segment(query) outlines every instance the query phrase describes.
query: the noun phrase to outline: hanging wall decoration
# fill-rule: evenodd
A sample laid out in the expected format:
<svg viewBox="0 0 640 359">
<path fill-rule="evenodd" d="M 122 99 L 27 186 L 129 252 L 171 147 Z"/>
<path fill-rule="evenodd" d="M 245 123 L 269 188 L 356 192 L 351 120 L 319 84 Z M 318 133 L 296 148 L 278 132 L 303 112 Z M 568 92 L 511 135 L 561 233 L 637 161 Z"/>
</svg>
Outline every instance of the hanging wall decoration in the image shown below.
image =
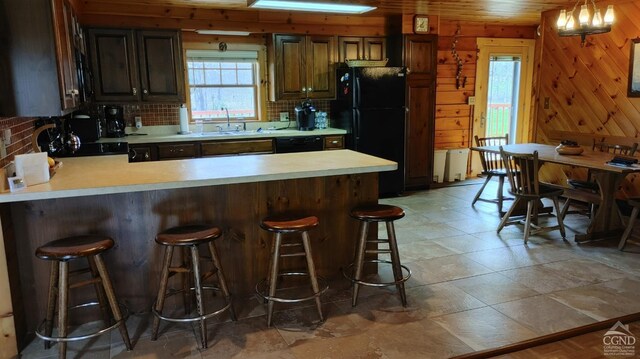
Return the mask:
<svg viewBox="0 0 640 359">
<path fill-rule="evenodd" d="M 456 75 L 456 89 L 464 88 L 466 84 L 467 77 L 462 75 L 463 66 L 463 62 L 458 53 L 456 49 L 456 46 L 461 33 L 461 28 L 458 24 L 456 32 L 454 36 L 451 48 L 451 52 L 456 63 L 457 68 Z"/>
</svg>

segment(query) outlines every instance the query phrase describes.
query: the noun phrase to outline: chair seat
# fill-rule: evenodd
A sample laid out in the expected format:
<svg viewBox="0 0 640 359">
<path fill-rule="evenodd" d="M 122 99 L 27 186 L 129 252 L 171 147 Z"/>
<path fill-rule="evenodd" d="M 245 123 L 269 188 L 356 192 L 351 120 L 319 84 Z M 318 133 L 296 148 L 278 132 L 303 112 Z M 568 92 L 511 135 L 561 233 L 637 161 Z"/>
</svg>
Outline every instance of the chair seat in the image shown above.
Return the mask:
<svg viewBox="0 0 640 359">
<path fill-rule="evenodd" d="M 506 177 L 507 176 L 507 172 L 503 169 L 495 169 L 493 170 L 487 170 L 482 172 L 483 175 L 502 176 Z"/>
<path fill-rule="evenodd" d="M 260 225 L 265 230 L 273 232 L 300 232 L 307 231 L 317 226 L 319 222 L 317 217 L 313 216 L 301 217 L 296 218 L 296 217 L 284 215 L 282 216 L 264 218 Z"/>
<path fill-rule="evenodd" d="M 208 242 L 219 237 L 221 234 L 220 228 L 209 225 L 187 225 L 185 226 L 180 226 L 171 228 L 157 234 L 155 241 L 159 244 L 173 246 L 190 246 Z"/>
<path fill-rule="evenodd" d="M 351 217 L 359 220 L 366 221 L 391 221 L 403 218 L 405 214 L 402 208 L 396 206 L 380 204 L 375 204 L 377 205 L 372 205 L 356 207 L 350 213 Z"/>
<path fill-rule="evenodd" d="M 567 182 L 570 186 L 576 189 L 580 189 L 589 190 L 596 192 L 599 191 L 599 187 L 597 183 L 589 181 L 578 180 L 568 179 Z"/>
<path fill-rule="evenodd" d="M 37 248 L 35 254 L 39 259 L 66 261 L 78 258 L 92 256 L 106 251 L 114 246 L 114 242 L 110 237 L 95 235 L 85 235 L 63 238 L 49 242 L 42 246 Z"/>
<path fill-rule="evenodd" d="M 524 195 L 517 193 L 515 193 L 510 190 L 509 189 L 509 193 L 517 197 L 520 197 L 526 199 L 532 199 L 530 200 L 536 199 L 552 197 L 557 196 L 561 196 L 565 190 L 556 186 L 540 184 L 539 187 L 539 194 L 537 195 L 534 194 Z"/>
</svg>

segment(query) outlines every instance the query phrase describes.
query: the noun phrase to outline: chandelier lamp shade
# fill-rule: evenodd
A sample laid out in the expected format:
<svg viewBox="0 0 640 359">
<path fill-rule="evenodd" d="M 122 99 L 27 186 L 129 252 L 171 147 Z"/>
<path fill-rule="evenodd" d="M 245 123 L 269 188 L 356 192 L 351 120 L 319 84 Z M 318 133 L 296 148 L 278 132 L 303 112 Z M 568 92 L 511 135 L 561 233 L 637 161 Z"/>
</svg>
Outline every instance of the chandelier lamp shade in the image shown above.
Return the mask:
<svg viewBox="0 0 640 359">
<path fill-rule="evenodd" d="M 578 0 L 571 11 L 561 10 L 557 20 L 558 34 L 561 36 L 581 36 L 581 46 L 585 45 L 587 35 L 607 33 L 611 31 L 611 26 L 614 21 L 614 14 L 613 5 L 608 5 L 606 11 L 603 16 L 600 10 L 596 5 L 595 0 L 584 0 L 584 3 L 578 7 L 582 0 Z M 589 1 L 592 5 L 590 10 Z"/>
</svg>

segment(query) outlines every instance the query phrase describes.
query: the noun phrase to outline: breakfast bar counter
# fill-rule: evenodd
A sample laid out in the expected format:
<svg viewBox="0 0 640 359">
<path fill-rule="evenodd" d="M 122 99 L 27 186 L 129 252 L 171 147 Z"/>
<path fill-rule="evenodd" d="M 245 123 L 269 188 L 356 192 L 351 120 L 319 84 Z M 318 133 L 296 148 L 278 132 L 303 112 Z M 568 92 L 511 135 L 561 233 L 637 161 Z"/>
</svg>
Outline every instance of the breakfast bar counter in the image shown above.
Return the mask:
<svg viewBox="0 0 640 359">
<path fill-rule="evenodd" d="M 105 257 L 118 297 L 134 312 L 149 312 L 154 297 L 163 255 L 154 240 L 156 233 L 175 225 L 193 223 L 210 223 L 220 227 L 223 233 L 217 244 L 232 294 L 238 297 L 251 295 L 256 282 L 266 276 L 269 254 L 269 234 L 259 228 L 260 220 L 269 215 L 286 212 L 310 214 L 319 217 L 320 225 L 310 233 L 319 275 L 330 278 L 338 276 L 340 269 L 352 261 L 359 224 L 348 215 L 350 209 L 358 205 L 378 203 L 378 172 L 397 169 L 397 163 L 348 150 L 301 153 L 223 157 L 136 163 L 128 163 L 126 155 L 64 159 L 61 167 L 48 183 L 28 187 L 18 192 L 0 194 L 0 217 L 2 224 L 0 242 L 0 358 L 15 355 L 29 333 L 35 329 L 45 311 L 49 265 L 34 256 L 35 249 L 46 242 L 63 237 L 90 233 L 111 236 L 117 244 Z M 372 231 L 371 236 L 377 236 L 377 231 Z"/>
</svg>

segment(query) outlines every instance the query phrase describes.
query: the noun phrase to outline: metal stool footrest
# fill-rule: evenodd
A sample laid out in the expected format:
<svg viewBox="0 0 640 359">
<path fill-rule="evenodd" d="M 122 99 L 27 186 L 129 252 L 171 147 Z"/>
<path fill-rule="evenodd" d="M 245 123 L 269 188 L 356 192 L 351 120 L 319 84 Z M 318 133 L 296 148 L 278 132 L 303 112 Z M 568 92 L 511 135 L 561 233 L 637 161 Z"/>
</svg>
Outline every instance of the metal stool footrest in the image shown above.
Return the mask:
<svg viewBox="0 0 640 359">
<path fill-rule="evenodd" d="M 347 270 L 354 267 L 355 263 L 351 263 L 350 265 L 345 268 L 342 272 L 344 277 L 354 283 L 367 286 L 376 287 L 383 287 L 395 285 L 406 282 L 411 276 L 411 270 L 404 265 L 400 264 L 401 268 L 406 271 L 406 275 L 402 275 L 404 277 L 396 281 L 379 283 L 375 282 L 368 282 L 354 279 L 352 275 L 347 274 Z M 370 260 L 365 260 L 364 263 L 378 263 L 393 264 L 393 262 L 389 260 L 372 259 Z"/>
<path fill-rule="evenodd" d="M 325 293 L 328 289 L 328 283 L 323 277 L 317 276 L 316 278 L 318 282 L 320 289 L 317 293 L 313 293 L 313 294 L 307 297 L 299 298 L 286 298 L 273 296 L 273 297 L 266 294 L 267 290 L 267 281 L 268 280 L 264 279 L 257 283 L 255 289 L 256 293 L 262 298 L 266 300 L 271 301 L 285 303 L 296 303 L 300 302 L 307 301 L 314 299 Z M 278 276 L 309 276 L 309 273 L 305 272 L 283 272 L 278 274 Z"/>
<path fill-rule="evenodd" d="M 65 337 L 50 337 L 43 334 L 46 320 L 43 320 L 34 333 L 41 339 L 51 342 L 68 342 L 84 340 L 96 337 L 106 333 L 118 327 L 122 322 L 126 322 L 129 316 L 129 310 L 123 303 L 118 302 L 122 315 L 122 319 L 116 322 L 110 326 L 88 334 Z M 99 305 L 101 303 L 95 302 L 89 302 L 87 303 L 80 304 L 67 308 L 70 310 Z"/>
<path fill-rule="evenodd" d="M 227 310 L 231 308 L 232 302 L 229 297 L 227 304 L 223 307 L 213 312 L 208 313 L 201 316 L 194 317 L 180 318 L 170 317 L 164 316 L 157 311 L 154 306 L 152 309 L 152 313 L 157 317 L 162 320 L 171 322 L 184 323 L 205 320 L 220 314 Z M 164 296 L 166 298 L 185 291 L 183 288 L 179 290 L 172 290 Z M 221 291 L 221 289 L 217 287 L 213 286 L 203 286 L 202 289 L 205 290 Z M 195 291 L 195 286 L 188 289 L 191 291 Z M 157 297 L 154 301 L 154 303 L 157 302 Z"/>
</svg>

